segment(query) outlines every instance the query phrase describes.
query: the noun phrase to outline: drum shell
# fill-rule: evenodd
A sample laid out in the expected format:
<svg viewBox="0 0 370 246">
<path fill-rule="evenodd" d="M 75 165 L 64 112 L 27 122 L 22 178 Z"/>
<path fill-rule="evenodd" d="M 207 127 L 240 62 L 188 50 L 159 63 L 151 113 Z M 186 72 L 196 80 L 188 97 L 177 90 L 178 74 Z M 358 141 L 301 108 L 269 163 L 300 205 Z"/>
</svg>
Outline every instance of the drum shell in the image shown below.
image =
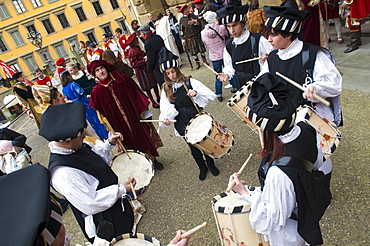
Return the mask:
<svg viewBox="0 0 370 246">
<path fill-rule="evenodd" d="M 146 157 L 144 153 L 136 150 L 127 150 L 127 151 L 131 158 L 131 161 L 128 157 L 127 154 L 123 153 L 118 154 L 113 158 L 110 166 L 115 173 L 118 177 L 118 183 L 121 184 L 127 181 L 129 177 L 135 178 L 137 183 L 134 188 L 137 194 L 143 193 L 144 192 L 154 176 L 154 168 L 150 159 Z"/>
<path fill-rule="evenodd" d="M 235 245 L 239 245 L 254 246 L 258 245 L 258 234 L 253 230 L 249 220 L 250 209 L 250 205 L 247 201 L 239 200 L 239 195 L 235 193 L 222 193 L 212 199 L 212 207 L 214 211 L 216 223 L 222 244 L 222 246 Z M 262 234 L 260 237 L 262 240 L 262 245 L 267 246 L 270 244 L 264 241 Z M 235 206 L 232 204 L 238 199 L 238 204 Z M 219 205 L 218 203 L 226 203 L 228 206 Z"/>
<path fill-rule="evenodd" d="M 250 92 L 251 86 L 248 84 L 242 86 L 229 100 L 227 104 L 227 105 L 243 122 L 245 124 L 249 127 L 256 133 L 258 134 L 258 126 L 254 123 L 248 118 L 246 110 L 247 108 L 248 99 Z"/>
<path fill-rule="evenodd" d="M 317 114 L 315 110 L 308 106 L 304 105 L 297 109 L 297 113 L 296 122 L 302 121 L 314 127 L 320 137 L 320 147 L 324 155 L 325 160 L 329 158 L 334 152 L 339 145 L 341 137 L 341 134 L 337 128 L 331 123 L 326 119 Z"/>
<path fill-rule="evenodd" d="M 155 238 L 141 233 L 137 233 L 134 235 L 130 233 L 126 233 L 112 240 L 110 244 L 111 246 L 115 245 L 116 246 L 165 246 L 165 245 Z"/>
<path fill-rule="evenodd" d="M 186 141 L 202 151 L 211 157 L 215 159 L 221 158 L 229 154 L 234 144 L 234 137 L 231 131 L 226 127 L 217 122 L 212 116 L 204 112 L 203 113 L 195 115 L 189 122 L 185 130 L 185 137 Z M 191 124 L 196 121 L 198 117 L 203 115 L 207 115 L 212 118 L 212 123 L 210 128 L 207 134 L 199 141 L 195 143 L 190 142 L 188 136 L 190 129 Z"/>
</svg>

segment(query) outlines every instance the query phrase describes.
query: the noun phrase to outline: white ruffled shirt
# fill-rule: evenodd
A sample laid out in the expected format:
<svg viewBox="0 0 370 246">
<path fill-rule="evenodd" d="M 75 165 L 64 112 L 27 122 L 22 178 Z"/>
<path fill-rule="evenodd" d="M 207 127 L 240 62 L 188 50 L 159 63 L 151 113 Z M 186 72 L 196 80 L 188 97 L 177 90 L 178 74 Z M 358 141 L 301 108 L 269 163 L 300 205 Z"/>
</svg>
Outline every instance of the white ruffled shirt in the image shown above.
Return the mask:
<svg viewBox="0 0 370 246">
<path fill-rule="evenodd" d="M 228 75 L 230 80 L 234 75 L 235 73 L 235 69 L 233 67 L 231 55 L 228 53 L 226 47 L 224 48 L 223 59 L 224 64 L 223 73 L 224 73 Z M 259 41 L 258 57 L 263 55 L 268 54 L 273 50 L 273 48 L 269 42 L 262 36 Z M 232 44 L 236 46 L 240 45 L 246 42 L 250 36 L 250 34 L 249 30 L 245 29 L 245 32 L 239 37 L 233 38 Z M 259 62 L 260 67 L 264 66 L 261 60 L 257 61 Z"/>
<path fill-rule="evenodd" d="M 190 78 L 190 82 L 193 89 L 191 90 L 197 91 L 197 96 L 193 97 L 194 101 L 198 106 L 203 108 L 216 98 L 216 94 L 202 83 L 194 78 Z M 163 89 L 161 93 L 160 106 L 160 111 L 159 120 L 162 121 L 165 119 L 174 120 L 179 113 L 176 109 L 174 104 L 169 101 L 164 90 Z M 184 85 L 181 83 L 173 83 L 173 89 L 174 91 Z M 161 122 L 160 121 L 159 126 L 162 127 L 169 127 Z M 175 129 L 176 136 L 180 136 L 180 135 Z"/>
<path fill-rule="evenodd" d="M 64 166 L 59 166 L 51 169 L 51 180 L 50 182 L 54 189 L 64 196 L 70 203 L 88 217 L 85 218 L 85 231 L 90 238 L 96 236 L 96 230 L 92 215 L 106 210 L 112 206 L 121 197 L 126 194 L 126 189 L 122 184 L 112 185 L 99 190 L 97 189 L 99 182 L 95 177 L 85 172 L 75 168 Z M 96 141 L 96 145 L 86 142 L 88 144 L 92 147 L 92 151 L 101 156 L 108 165 L 109 165 L 112 159 L 111 151 L 112 146 L 107 140 L 104 142 L 100 141 Z M 50 142 L 49 146 L 51 153 L 54 153 L 64 155 L 74 154 L 75 150 L 62 148 L 54 145 L 54 142 Z"/>
</svg>

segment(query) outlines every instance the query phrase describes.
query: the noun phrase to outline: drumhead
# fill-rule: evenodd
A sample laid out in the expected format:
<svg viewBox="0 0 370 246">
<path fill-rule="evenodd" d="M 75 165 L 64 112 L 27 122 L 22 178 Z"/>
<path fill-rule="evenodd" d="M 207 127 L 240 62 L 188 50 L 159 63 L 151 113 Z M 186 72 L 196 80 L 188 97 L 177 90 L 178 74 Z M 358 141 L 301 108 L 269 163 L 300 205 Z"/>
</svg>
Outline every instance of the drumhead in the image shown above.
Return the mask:
<svg viewBox="0 0 370 246">
<path fill-rule="evenodd" d="M 240 195 L 236 193 L 222 193 L 217 196 L 214 197 L 212 201 L 213 203 L 214 209 L 216 212 L 225 213 L 229 212 L 232 213 L 250 212 L 250 204 L 247 202 L 243 200 L 239 199 Z"/>
<path fill-rule="evenodd" d="M 137 182 L 134 188 L 138 190 L 145 187 L 149 185 L 154 175 L 154 169 L 151 160 L 148 158 L 140 151 L 129 150 L 127 151 L 131 158 L 131 161 L 126 153 L 122 153 L 114 157 L 111 164 L 111 167 L 118 177 L 118 183 L 121 184 L 127 181 L 128 177 L 132 177 L 136 179 Z"/>
<path fill-rule="evenodd" d="M 120 246 L 164 246 L 161 242 L 153 237 L 148 236 L 140 233 L 136 233 L 135 235 L 128 233 L 120 236 L 112 240 L 111 245 Z"/>
<path fill-rule="evenodd" d="M 213 120 L 211 116 L 207 114 L 203 114 L 199 115 L 196 115 L 188 124 L 186 128 L 187 132 L 186 130 L 185 136 L 188 142 L 192 144 L 195 144 L 199 142 L 206 136 L 207 136 L 212 126 L 212 122 Z"/>
</svg>

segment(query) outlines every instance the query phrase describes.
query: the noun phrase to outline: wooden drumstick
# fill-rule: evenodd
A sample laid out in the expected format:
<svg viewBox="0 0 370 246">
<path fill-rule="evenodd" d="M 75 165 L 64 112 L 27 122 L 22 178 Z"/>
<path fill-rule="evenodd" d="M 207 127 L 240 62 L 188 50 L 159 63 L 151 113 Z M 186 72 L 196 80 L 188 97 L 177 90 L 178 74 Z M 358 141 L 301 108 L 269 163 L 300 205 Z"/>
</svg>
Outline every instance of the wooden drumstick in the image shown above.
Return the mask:
<svg viewBox="0 0 370 246">
<path fill-rule="evenodd" d="M 283 75 L 277 71 L 276 74 L 287 81 L 288 82 L 292 84 L 292 85 L 305 92 L 307 91 L 307 88 L 304 87 L 299 84 L 293 80 Z M 322 103 L 327 106 L 330 106 L 330 102 L 320 96 L 316 94 L 313 94 L 313 95 L 316 99 Z"/>
<path fill-rule="evenodd" d="M 180 236 L 180 239 L 182 239 L 191 235 L 202 228 L 203 228 L 208 225 L 207 224 L 205 221 L 204 223 L 198 226 L 197 226 L 190 230 L 184 233 Z"/>
<path fill-rule="evenodd" d="M 194 97 L 190 97 L 190 98 L 198 113 L 200 113 L 200 111 L 193 98 Z M 183 82 L 184 87 L 187 92 L 188 94 L 189 92 L 189 90 L 185 82 Z"/>
<path fill-rule="evenodd" d="M 122 143 L 122 141 L 118 138 L 117 137 L 117 142 L 118 144 L 121 148 L 127 155 L 129 159 L 130 161 L 131 159 L 131 158 L 126 149 Z M 108 131 L 110 131 L 114 133 L 115 135 L 115 132 L 111 125 L 110 124 L 106 117 L 103 117 L 103 119 L 108 129 Z"/>
<path fill-rule="evenodd" d="M 238 173 L 239 174 L 243 171 L 248 163 L 252 156 L 252 154 L 250 154 L 250 156 L 248 158 L 239 170 Z M 226 192 L 230 192 L 235 185 L 236 184 L 235 180 L 232 180 L 228 187 L 227 186 Z"/>
<path fill-rule="evenodd" d="M 218 75 L 218 73 L 208 65 L 204 63 L 203 63 L 206 67 L 216 75 Z"/>
<path fill-rule="evenodd" d="M 234 63 L 236 64 L 245 63 L 257 60 L 264 58 L 260 56 L 260 57 L 253 58 L 249 59 L 236 62 Z"/>
<path fill-rule="evenodd" d="M 135 200 L 137 199 L 136 191 L 135 190 L 132 182 L 130 182 L 130 186 Z M 132 178 L 130 177 L 128 177 L 128 180 Z"/>
<path fill-rule="evenodd" d="M 140 122 L 164 122 L 164 120 L 140 120 Z M 176 120 L 168 120 L 171 122 L 176 122 Z"/>
</svg>

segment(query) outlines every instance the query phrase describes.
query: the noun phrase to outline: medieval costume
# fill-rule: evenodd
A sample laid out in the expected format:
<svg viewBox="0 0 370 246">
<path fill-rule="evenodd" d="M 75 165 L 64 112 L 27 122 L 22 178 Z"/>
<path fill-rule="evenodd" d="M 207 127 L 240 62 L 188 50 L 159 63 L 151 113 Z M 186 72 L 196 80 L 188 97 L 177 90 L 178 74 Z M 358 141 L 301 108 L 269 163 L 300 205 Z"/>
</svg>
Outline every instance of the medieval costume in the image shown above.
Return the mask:
<svg viewBox="0 0 370 246">
<path fill-rule="evenodd" d="M 79 71 L 75 74 L 72 74 L 72 77 L 74 81 L 75 82 L 83 89 L 84 93 L 85 96 L 90 95 L 93 88 L 96 84 L 95 80 L 89 75 L 84 71 L 78 70 Z"/>
<path fill-rule="evenodd" d="M 338 44 L 344 43 L 343 42 L 341 27 L 342 25 L 339 16 L 339 5 L 338 1 L 334 0 L 325 0 L 327 1 L 323 1 L 319 2 L 319 5 L 322 17 L 325 23 L 325 27 L 326 35 L 329 39 L 330 44 L 331 40 L 329 32 L 329 20 L 333 20 L 335 25 L 335 29 L 337 34 L 337 40 Z"/>
</svg>

